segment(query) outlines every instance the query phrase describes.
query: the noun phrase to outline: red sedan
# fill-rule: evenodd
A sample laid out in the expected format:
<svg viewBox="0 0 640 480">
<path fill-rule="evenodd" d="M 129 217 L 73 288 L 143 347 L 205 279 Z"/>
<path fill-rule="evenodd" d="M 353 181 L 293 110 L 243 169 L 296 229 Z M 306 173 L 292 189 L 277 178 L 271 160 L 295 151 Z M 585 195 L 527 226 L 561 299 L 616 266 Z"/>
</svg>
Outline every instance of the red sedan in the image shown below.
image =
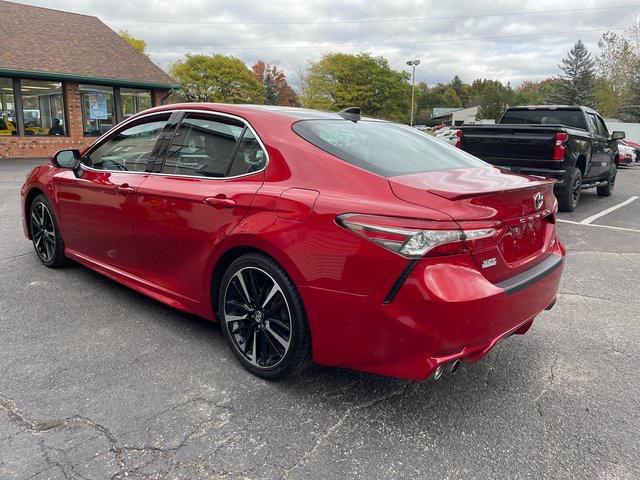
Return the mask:
<svg viewBox="0 0 640 480">
<path fill-rule="evenodd" d="M 555 303 L 565 252 L 555 230 L 557 205 L 551 180 L 508 173 L 407 126 L 361 118 L 358 109 L 348 109 L 338 114 L 280 107 L 188 104 L 159 107 L 128 118 L 83 151 L 63 150 L 51 157 L 51 164 L 34 168 L 22 189 L 23 227 L 43 265 L 56 268 L 71 259 L 171 306 L 212 320 L 218 319 L 234 354 L 248 370 L 264 378 L 279 378 L 314 362 L 413 379 L 438 378 L 448 369 L 455 372 L 461 361 L 473 363 L 505 337 L 526 332 L 537 315 Z"/>
</svg>

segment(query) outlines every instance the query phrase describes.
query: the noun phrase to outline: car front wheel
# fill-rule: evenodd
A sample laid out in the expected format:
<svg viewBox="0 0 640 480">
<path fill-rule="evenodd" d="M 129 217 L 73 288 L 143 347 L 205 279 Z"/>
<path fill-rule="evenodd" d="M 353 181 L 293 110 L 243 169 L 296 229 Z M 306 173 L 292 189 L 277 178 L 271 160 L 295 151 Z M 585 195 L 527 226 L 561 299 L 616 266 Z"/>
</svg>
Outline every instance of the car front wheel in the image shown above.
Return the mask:
<svg viewBox="0 0 640 480">
<path fill-rule="evenodd" d="M 277 263 L 267 256 L 252 253 L 241 256 L 232 262 L 223 276 L 219 293 L 219 316 L 223 332 L 233 351 L 244 367 L 257 376 L 268 379 L 279 379 L 302 369 L 310 364 L 311 350 L 309 329 L 303 304 L 295 286 L 286 273 Z"/>
<path fill-rule="evenodd" d="M 34 248 L 41 262 L 46 266 L 52 268 L 56 268 L 65 264 L 67 260 L 64 254 L 65 246 L 61 235 L 58 226 L 54 211 L 47 197 L 42 194 L 38 194 L 34 199 L 30 207 L 29 214 L 29 225 Z"/>
</svg>

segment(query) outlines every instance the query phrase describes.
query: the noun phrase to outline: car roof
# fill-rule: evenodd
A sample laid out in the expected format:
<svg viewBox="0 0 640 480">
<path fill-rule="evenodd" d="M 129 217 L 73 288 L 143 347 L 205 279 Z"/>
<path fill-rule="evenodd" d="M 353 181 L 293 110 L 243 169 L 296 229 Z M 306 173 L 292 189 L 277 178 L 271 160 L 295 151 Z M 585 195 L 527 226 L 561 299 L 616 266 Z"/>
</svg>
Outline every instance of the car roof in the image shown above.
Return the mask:
<svg viewBox="0 0 640 480">
<path fill-rule="evenodd" d="M 148 110 L 144 111 L 144 113 L 179 110 L 199 110 L 217 112 L 229 114 L 249 119 L 254 114 L 272 114 L 290 119 L 293 123 L 299 120 L 305 120 L 314 119 L 321 120 L 325 119 L 332 120 L 346 120 L 336 112 L 330 112 L 298 107 L 266 105 L 212 103 L 201 102 L 197 103 L 186 103 L 170 104 L 152 108 Z M 362 120 L 383 121 L 378 119 L 362 117 Z"/>
</svg>

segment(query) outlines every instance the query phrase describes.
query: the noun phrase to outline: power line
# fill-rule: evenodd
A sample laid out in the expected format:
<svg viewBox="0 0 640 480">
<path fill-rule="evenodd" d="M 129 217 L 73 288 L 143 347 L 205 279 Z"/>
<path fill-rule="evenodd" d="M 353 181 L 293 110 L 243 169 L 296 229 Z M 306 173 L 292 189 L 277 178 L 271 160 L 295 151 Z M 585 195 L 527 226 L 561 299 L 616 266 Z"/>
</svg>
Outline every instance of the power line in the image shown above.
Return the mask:
<svg viewBox="0 0 640 480">
<path fill-rule="evenodd" d="M 164 19 L 130 19 L 104 18 L 105 21 L 126 23 L 130 22 L 139 23 L 178 24 L 223 26 L 224 25 L 235 26 L 258 25 L 321 25 L 371 23 L 387 23 L 410 22 L 433 21 L 478 18 L 497 17 L 520 16 L 535 15 L 555 13 L 565 13 L 588 12 L 595 13 L 608 10 L 614 10 L 633 9 L 640 8 L 640 4 L 633 5 L 568 9 L 542 10 L 534 11 L 499 13 L 473 14 L 465 15 L 430 17 L 416 17 L 357 19 L 351 20 L 334 20 L 306 22 L 302 21 L 254 22 L 222 22 Z"/>
<path fill-rule="evenodd" d="M 318 45 L 270 46 L 253 46 L 249 47 L 243 46 L 219 45 L 207 46 L 206 48 L 210 50 L 259 50 L 314 49 L 349 48 L 355 47 L 386 46 L 434 45 L 440 43 L 462 43 L 472 41 L 490 39 L 501 39 L 555 36 L 576 35 L 586 33 L 602 32 L 606 30 L 622 30 L 627 27 L 604 26 L 596 29 L 566 31 L 560 32 L 559 31 L 527 34 L 502 35 L 469 37 L 457 39 L 433 40 L 433 39 L 411 42 L 401 42 L 357 43 L 347 44 L 343 43 L 331 45 Z"/>
</svg>

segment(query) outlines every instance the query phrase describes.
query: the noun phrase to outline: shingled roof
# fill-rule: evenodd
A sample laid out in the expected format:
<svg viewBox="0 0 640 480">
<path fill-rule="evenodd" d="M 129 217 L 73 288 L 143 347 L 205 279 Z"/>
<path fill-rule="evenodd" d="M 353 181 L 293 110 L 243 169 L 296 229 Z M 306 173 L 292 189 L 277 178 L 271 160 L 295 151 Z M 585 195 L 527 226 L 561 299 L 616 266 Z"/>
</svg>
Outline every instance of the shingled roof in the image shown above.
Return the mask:
<svg viewBox="0 0 640 480">
<path fill-rule="evenodd" d="M 11 75 L 47 79 L 66 79 L 98 83 L 165 88 L 177 87 L 176 83 L 169 75 L 123 40 L 120 36 L 96 17 L 9 2 L 0 0 L 0 15 L 3 32 L 0 51 L 0 75 Z"/>
</svg>

